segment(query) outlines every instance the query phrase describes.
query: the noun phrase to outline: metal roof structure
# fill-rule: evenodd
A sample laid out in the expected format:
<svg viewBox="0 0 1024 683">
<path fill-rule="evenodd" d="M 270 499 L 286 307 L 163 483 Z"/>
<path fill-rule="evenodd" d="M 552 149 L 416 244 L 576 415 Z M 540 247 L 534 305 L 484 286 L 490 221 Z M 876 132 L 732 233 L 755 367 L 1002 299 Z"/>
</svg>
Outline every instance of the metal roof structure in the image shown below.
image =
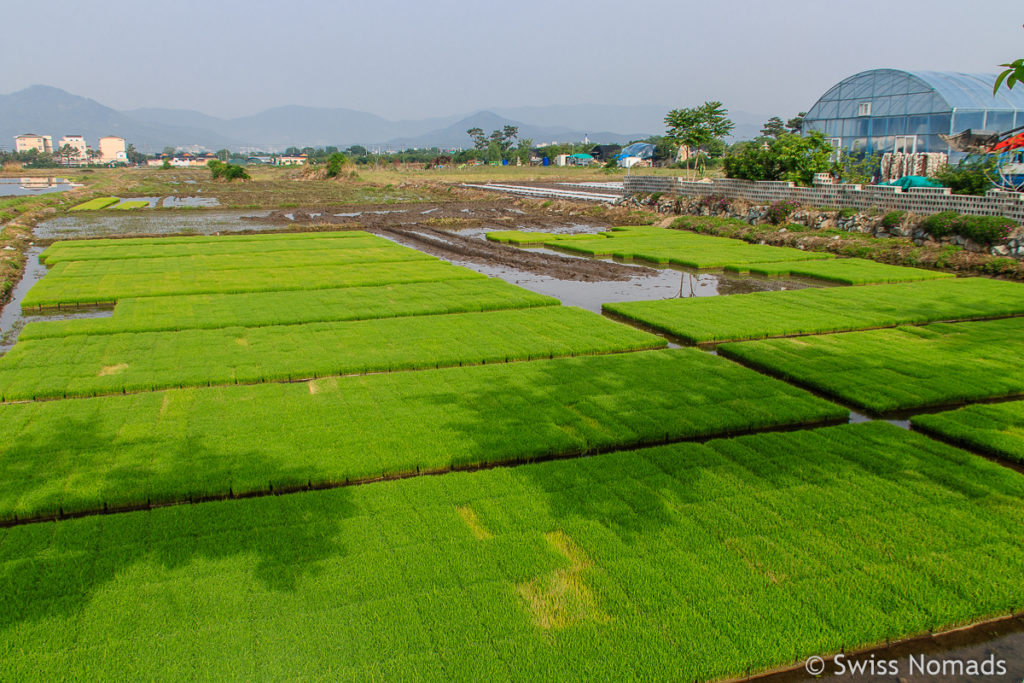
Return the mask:
<svg viewBox="0 0 1024 683">
<path fill-rule="evenodd" d="M 1024 124 L 1024 86 L 1013 90 L 1003 87 L 995 96 L 991 90 L 997 75 L 887 69 L 876 69 L 855 74 L 841 81 L 821 96 L 804 118 L 804 131 L 819 130 L 839 148 L 869 151 L 911 151 L 924 152 L 949 151 L 949 147 L 939 138 L 939 134 L 950 136 L 968 129 L 1002 132 Z"/>
</svg>

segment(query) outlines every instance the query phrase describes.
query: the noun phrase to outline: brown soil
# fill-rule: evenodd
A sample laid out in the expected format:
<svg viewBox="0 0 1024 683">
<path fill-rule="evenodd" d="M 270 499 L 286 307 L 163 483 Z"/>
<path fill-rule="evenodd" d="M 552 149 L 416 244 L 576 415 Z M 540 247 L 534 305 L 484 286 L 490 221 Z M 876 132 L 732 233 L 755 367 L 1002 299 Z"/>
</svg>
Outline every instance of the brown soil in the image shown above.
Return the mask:
<svg viewBox="0 0 1024 683">
<path fill-rule="evenodd" d="M 474 237 L 464 237 L 453 232 L 467 228 L 490 227 L 501 230 L 562 228 L 574 224 L 603 227 L 624 224 L 631 216 L 623 212 L 605 209 L 600 212 L 576 203 L 558 202 L 556 206 L 535 201 L 506 199 L 491 201 L 349 205 L 334 210 L 296 209 L 277 210 L 265 217 L 255 217 L 248 219 L 257 222 L 288 223 L 308 229 L 359 229 L 383 236 L 447 260 L 465 261 L 515 269 L 565 280 L 588 281 L 624 281 L 635 277 L 655 274 L 653 269 L 528 251 Z M 360 213 L 356 216 L 338 216 L 333 213 Z"/>
<path fill-rule="evenodd" d="M 574 258 L 525 250 L 477 238 L 466 237 L 428 227 L 411 228 L 376 228 L 371 231 L 422 251 L 449 260 L 467 261 L 494 266 L 506 267 L 563 280 L 586 281 L 625 281 L 634 277 L 655 275 L 654 268 L 627 266 L 611 262 L 592 259 Z"/>
</svg>

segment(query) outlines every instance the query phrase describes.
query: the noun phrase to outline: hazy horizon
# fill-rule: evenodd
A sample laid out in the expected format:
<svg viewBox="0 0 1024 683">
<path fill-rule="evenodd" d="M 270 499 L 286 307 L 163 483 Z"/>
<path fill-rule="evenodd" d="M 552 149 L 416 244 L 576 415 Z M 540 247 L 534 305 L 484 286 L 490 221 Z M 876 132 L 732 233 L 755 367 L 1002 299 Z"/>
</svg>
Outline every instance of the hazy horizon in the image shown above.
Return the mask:
<svg viewBox="0 0 1024 683">
<path fill-rule="evenodd" d="M 215 3 L 186 0 L 169 7 L 112 0 L 83 4 L 58 0 L 47 13 L 24 5 L 5 8 L 9 30 L 0 50 L 8 65 L 22 64 L 0 75 L 0 92 L 10 93 L 35 84 L 52 85 L 123 111 L 142 108 L 189 109 L 224 118 L 244 116 L 277 106 L 345 107 L 394 120 L 447 117 L 485 109 L 588 104 L 691 106 L 712 98 L 723 101 L 730 110 L 787 116 L 810 107 L 831 85 L 856 72 L 880 67 L 996 73 L 999 64 L 1019 57 L 1024 40 L 1019 3 L 989 1 L 966 13 L 962 4 L 943 0 L 894 4 L 871 0 L 852 6 L 801 0 L 781 0 L 770 5 L 729 0 L 711 6 L 656 0 L 635 2 L 627 15 L 619 2 L 569 0 L 558 4 L 524 0 L 513 7 L 449 0 L 428 3 L 330 3 L 317 0 L 289 5 L 231 0 Z M 44 18 L 39 34 L 28 29 Z"/>
</svg>

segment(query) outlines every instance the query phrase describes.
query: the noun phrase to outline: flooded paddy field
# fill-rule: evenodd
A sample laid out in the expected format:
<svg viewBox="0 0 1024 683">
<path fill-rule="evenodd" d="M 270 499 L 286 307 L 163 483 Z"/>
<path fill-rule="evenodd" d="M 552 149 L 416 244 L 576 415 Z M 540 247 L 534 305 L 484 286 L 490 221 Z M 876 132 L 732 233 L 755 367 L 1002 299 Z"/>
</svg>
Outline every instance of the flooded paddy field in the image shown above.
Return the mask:
<svg viewBox="0 0 1024 683">
<path fill-rule="evenodd" d="M 270 212 L 266 210 L 253 210 L 197 209 L 180 211 L 152 211 L 138 210 L 134 212 L 108 213 L 82 213 L 57 217 L 42 221 L 35 226 L 34 234 L 38 239 L 50 241 L 128 236 L 178 235 L 196 234 L 203 235 L 237 232 L 278 230 L 287 227 L 287 221 L 265 221 Z"/>
<path fill-rule="evenodd" d="M 58 177 L 13 177 L 0 178 L 0 197 L 19 196 L 29 196 L 66 191 L 81 185 L 73 183 L 67 179 Z"/>
</svg>

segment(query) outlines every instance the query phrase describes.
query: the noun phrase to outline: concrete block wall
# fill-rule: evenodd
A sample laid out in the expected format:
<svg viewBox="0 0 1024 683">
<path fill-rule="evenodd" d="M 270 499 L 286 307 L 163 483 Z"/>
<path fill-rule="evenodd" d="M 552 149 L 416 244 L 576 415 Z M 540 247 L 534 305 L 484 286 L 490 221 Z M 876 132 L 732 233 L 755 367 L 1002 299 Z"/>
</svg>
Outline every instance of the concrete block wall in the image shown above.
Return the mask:
<svg viewBox="0 0 1024 683">
<path fill-rule="evenodd" d="M 690 181 L 675 177 L 639 176 L 629 175 L 624 180 L 625 194 L 652 193 L 673 194 L 678 196 L 695 197 L 712 195 L 764 205 L 784 200 L 795 201 L 803 206 L 835 209 L 850 208 L 865 210 L 875 208 L 886 211 L 900 210 L 921 215 L 928 215 L 945 211 L 955 211 L 960 214 L 1006 216 L 1024 225 L 1024 194 L 991 190 L 984 196 L 953 195 L 948 188 L 911 188 L 907 192 L 897 187 L 848 184 L 817 184 L 811 187 L 799 187 L 790 182 L 772 181 L 759 182 L 724 178 Z"/>
</svg>

